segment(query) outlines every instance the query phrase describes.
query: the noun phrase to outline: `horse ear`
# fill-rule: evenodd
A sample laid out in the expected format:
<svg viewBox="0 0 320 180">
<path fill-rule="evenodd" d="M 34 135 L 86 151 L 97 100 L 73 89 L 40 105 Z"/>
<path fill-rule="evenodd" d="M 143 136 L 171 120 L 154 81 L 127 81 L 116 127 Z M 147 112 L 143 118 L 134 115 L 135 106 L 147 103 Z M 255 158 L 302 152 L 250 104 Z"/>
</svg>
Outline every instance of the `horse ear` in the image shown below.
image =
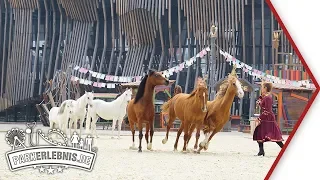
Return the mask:
<svg viewBox="0 0 320 180">
<path fill-rule="evenodd" d="M 155 71 L 151 69 L 148 70 L 148 75 L 151 75 L 155 73 Z"/>
</svg>

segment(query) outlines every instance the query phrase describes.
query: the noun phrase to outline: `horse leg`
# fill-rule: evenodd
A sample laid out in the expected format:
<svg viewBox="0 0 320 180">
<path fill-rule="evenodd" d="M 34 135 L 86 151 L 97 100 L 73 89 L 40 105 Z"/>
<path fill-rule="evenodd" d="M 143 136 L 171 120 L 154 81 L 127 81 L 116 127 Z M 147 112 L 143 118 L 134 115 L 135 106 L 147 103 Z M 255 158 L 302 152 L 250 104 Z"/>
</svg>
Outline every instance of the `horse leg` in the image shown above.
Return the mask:
<svg viewBox="0 0 320 180">
<path fill-rule="evenodd" d="M 183 152 L 186 152 L 187 142 L 189 138 L 189 134 L 188 130 L 189 132 L 189 127 L 190 127 L 189 123 L 185 123 L 184 130 L 184 141 Z"/>
<path fill-rule="evenodd" d="M 189 135 L 187 143 L 187 147 L 188 149 L 188 145 L 190 140 L 192 136 L 192 134 L 194 131 L 196 127 L 196 124 L 192 124 L 190 127 L 189 132 L 188 136 Z"/>
<path fill-rule="evenodd" d="M 176 140 L 174 146 L 174 151 L 177 151 L 177 149 L 179 138 L 183 130 L 184 127 L 183 120 L 177 133 L 177 135 Z"/>
<path fill-rule="evenodd" d="M 204 148 L 205 152 L 208 148 L 210 142 L 213 137 L 217 132 L 215 130 L 210 136 L 207 143 L 205 144 Z"/>
<path fill-rule="evenodd" d="M 69 122 L 69 126 L 70 136 L 71 138 L 72 132 L 72 127 L 74 120 L 72 117 Z"/>
<path fill-rule="evenodd" d="M 50 129 L 53 129 L 53 125 L 54 125 L 53 121 L 50 121 Z"/>
<path fill-rule="evenodd" d="M 209 133 L 205 134 L 205 139 L 199 144 L 199 148 L 197 152 L 198 153 L 200 153 L 201 150 L 204 149 L 205 146 L 208 142 L 210 137 L 212 136 L 212 138 L 215 133 L 215 131 L 213 131 L 209 137 Z"/>
<path fill-rule="evenodd" d="M 134 123 L 129 121 L 130 128 L 132 133 L 132 139 L 133 143 L 131 147 L 129 148 L 135 150 L 136 150 L 135 143 L 135 137 L 134 139 L 135 134 L 135 130 Z"/>
<path fill-rule="evenodd" d="M 118 139 L 120 139 L 120 133 L 122 125 L 123 119 L 119 120 L 118 121 Z"/>
<path fill-rule="evenodd" d="M 195 152 L 198 148 L 198 141 L 200 137 L 200 127 L 198 124 L 196 128 L 197 129 L 196 136 L 196 141 L 194 147 Z"/>
<path fill-rule="evenodd" d="M 154 121 L 150 122 L 150 144 L 148 144 L 147 148 L 148 150 L 152 150 L 152 143 L 154 132 L 154 122 L 152 122 Z"/>
<path fill-rule="evenodd" d="M 112 129 L 112 138 L 111 136 L 112 140 L 114 137 L 113 136 L 115 127 L 117 120 L 118 119 L 113 118 Z"/>
<path fill-rule="evenodd" d="M 84 119 L 85 117 L 84 116 L 80 118 L 80 123 L 79 127 L 80 125 L 79 129 L 80 135 L 79 135 L 81 139 L 81 132 L 83 128 Z"/>
<path fill-rule="evenodd" d="M 88 109 L 86 121 L 86 131 L 85 131 L 87 135 L 90 131 L 90 129 L 92 114 L 91 116 L 92 111 L 89 107 Z"/>
<path fill-rule="evenodd" d="M 147 144 L 147 148 L 149 145 L 149 138 L 150 124 L 148 123 L 146 123 L 146 128 L 145 139 Z M 148 150 L 149 150 L 149 149 L 148 148 Z"/>
<path fill-rule="evenodd" d="M 143 126 L 142 125 L 142 121 L 140 118 L 138 121 L 139 138 L 139 148 L 138 152 L 142 152 L 142 146 L 141 145 L 143 136 L 142 131 Z"/>
<path fill-rule="evenodd" d="M 169 131 L 175 119 L 175 117 L 174 116 L 170 116 L 169 119 L 168 123 L 167 124 L 167 128 L 166 135 L 164 139 L 162 141 L 163 144 L 167 144 L 166 143 L 168 139 Z"/>
<path fill-rule="evenodd" d="M 97 139 L 98 137 L 96 129 L 96 122 L 97 122 L 99 117 L 98 117 L 96 114 L 94 118 L 93 116 L 93 120 L 91 124 L 92 133 L 93 135 L 93 130 Z"/>
</svg>

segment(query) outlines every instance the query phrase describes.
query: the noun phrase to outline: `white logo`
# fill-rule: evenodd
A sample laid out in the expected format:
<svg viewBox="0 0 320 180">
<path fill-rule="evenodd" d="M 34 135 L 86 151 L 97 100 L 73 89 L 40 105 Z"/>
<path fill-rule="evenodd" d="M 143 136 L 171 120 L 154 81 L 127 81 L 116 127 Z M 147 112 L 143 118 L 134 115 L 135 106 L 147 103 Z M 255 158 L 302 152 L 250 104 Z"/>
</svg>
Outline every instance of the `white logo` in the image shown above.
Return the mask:
<svg viewBox="0 0 320 180">
<path fill-rule="evenodd" d="M 71 167 L 88 171 L 92 171 L 95 162 L 97 149 L 96 147 L 92 147 L 93 139 L 89 134 L 85 139 L 80 138 L 76 132 L 68 139 L 64 132 L 58 129 L 50 129 L 48 134 L 44 134 L 41 130 L 37 130 L 37 132 L 33 132 L 33 128 L 35 127 L 35 123 L 31 124 L 27 124 L 27 128 L 25 130 L 14 128 L 8 131 L 6 135 L 6 142 L 12 147 L 12 151 L 7 152 L 6 157 L 10 170 L 14 171 L 27 168 L 32 168 L 39 169 L 39 173 L 46 173 L 51 174 L 58 173 L 62 173 L 64 169 Z M 38 140 L 42 139 L 47 144 L 40 144 Z M 51 137 L 54 135 L 60 137 L 55 140 Z M 71 146 L 67 146 L 70 139 Z M 25 145 L 28 140 L 29 146 Z"/>
</svg>

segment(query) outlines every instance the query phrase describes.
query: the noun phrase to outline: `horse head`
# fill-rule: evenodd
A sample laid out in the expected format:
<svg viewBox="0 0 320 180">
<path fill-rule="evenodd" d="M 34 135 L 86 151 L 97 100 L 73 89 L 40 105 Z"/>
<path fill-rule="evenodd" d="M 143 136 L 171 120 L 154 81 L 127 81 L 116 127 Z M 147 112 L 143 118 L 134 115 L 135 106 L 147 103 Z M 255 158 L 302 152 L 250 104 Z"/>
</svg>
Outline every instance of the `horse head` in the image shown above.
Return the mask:
<svg viewBox="0 0 320 180">
<path fill-rule="evenodd" d="M 242 86 L 240 82 L 236 76 L 230 74 L 228 77 L 228 83 L 229 81 L 228 89 L 229 91 L 235 94 L 238 94 L 236 95 L 240 98 L 243 98 L 244 94 L 244 92 L 242 88 Z M 230 88 L 231 88 L 230 91 L 229 88 Z"/>
<path fill-rule="evenodd" d="M 125 89 L 127 90 L 123 93 L 124 97 L 124 100 L 129 103 L 131 101 L 132 97 L 132 88 L 128 89 Z"/>
<path fill-rule="evenodd" d="M 162 75 L 161 73 L 154 70 L 149 70 L 148 73 L 148 80 L 153 86 L 162 85 L 169 85 L 169 80 L 167 79 L 163 76 Z"/>
<path fill-rule="evenodd" d="M 85 96 L 84 100 L 85 98 L 85 103 L 92 107 L 94 98 L 94 96 L 93 92 L 85 92 Z"/>
<path fill-rule="evenodd" d="M 198 101 L 200 104 L 200 105 L 202 112 L 207 112 L 207 108 L 208 94 L 208 90 L 206 86 L 199 84 L 198 84 L 197 88 L 191 93 L 190 97 L 195 96 L 195 97 Z"/>
<path fill-rule="evenodd" d="M 182 87 L 178 85 L 176 85 L 174 89 L 174 95 L 181 93 L 182 93 Z"/>
<path fill-rule="evenodd" d="M 69 113 L 69 114 L 73 114 L 73 110 L 74 106 L 73 106 L 72 102 L 70 102 L 66 104 L 66 108 Z"/>
</svg>

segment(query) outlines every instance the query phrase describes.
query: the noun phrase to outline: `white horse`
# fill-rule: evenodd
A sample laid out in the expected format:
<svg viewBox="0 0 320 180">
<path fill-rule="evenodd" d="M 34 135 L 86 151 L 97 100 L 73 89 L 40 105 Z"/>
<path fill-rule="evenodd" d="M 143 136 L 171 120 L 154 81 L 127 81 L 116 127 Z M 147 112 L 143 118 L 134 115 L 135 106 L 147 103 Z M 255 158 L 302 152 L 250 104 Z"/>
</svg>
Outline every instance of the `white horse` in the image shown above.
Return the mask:
<svg viewBox="0 0 320 180">
<path fill-rule="evenodd" d="M 113 134 L 117 120 L 118 120 L 118 138 L 120 138 L 120 132 L 123 119 L 126 114 L 126 109 L 128 104 L 131 99 L 132 95 L 132 89 L 127 89 L 124 93 L 115 100 L 111 102 L 106 102 L 102 100 L 98 99 L 97 99 L 93 101 L 93 106 L 88 108 L 88 110 L 86 122 L 86 131 L 89 132 L 89 127 L 91 119 L 92 119 L 91 126 L 91 133 L 95 132 L 96 137 L 99 137 L 97 136 L 96 127 L 96 123 L 99 117 L 104 118 L 102 119 L 108 120 L 112 119 L 113 120 L 112 129 L 112 136 L 113 138 Z"/>
<path fill-rule="evenodd" d="M 50 129 L 57 127 L 65 133 L 66 133 L 66 129 L 67 123 L 70 117 L 73 113 L 73 103 L 67 100 L 62 103 L 60 107 L 52 107 L 50 110 L 49 115 Z"/>
<path fill-rule="evenodd" d="M 85 94 L 78 99 L 76 100 L 65 100 L 72 102 L 73 106 L 73 112 L 70 118 L 69 125 L 70 132 L 70 136 L 71 138 L 72 130 L 72 124 L 74 124 L 75 131 L 77 131 L 77 123 L 80 118 L 80 138 L 81 136 L 81 131 L 86 114 L 87 110 L 86 108 L 87 104 L 89 108 L 92 104 L 94 96 L 92 92 L 85 92 Z"/>
</svg>

